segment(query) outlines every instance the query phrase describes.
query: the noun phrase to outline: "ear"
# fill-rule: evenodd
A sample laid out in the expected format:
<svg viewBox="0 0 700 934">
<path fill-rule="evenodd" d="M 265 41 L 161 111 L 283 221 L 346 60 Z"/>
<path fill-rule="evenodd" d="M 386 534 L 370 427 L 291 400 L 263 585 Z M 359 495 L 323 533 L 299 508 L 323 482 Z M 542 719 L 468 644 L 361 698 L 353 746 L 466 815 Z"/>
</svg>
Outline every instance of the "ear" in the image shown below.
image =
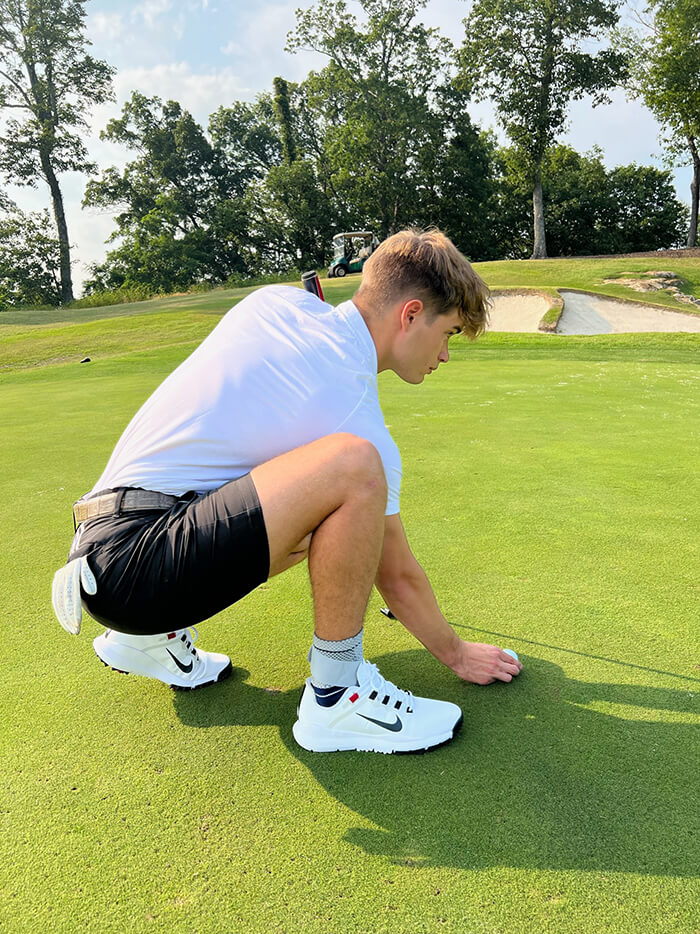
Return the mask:
<svg viewBox="0 0 700 934">
<path fill-rule="evenodd" d="M 404 303 L 401 309 L 400 318 L 402 328 L 406 329 L 412 325 L 414 321 L 422 315 L 424 307 L 422 301 L 417 299 L 413 299 Z"/>
</svg>

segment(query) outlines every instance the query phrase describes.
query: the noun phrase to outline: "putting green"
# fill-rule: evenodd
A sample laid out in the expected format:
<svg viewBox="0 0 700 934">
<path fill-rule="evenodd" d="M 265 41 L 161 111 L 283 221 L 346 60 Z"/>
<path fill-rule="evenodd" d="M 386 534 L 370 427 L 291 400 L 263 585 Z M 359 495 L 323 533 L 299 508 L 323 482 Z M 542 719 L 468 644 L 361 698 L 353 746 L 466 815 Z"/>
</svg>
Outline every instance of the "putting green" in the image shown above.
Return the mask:
<svg viewBox="0 0 700 934">
<path fill-rule="evenodd" d="M 160 347 L 144 314 L 141 350 L 78 364 L 43 366 L 2 374 L 0 599 L 6 624 L 2 656 L 0 838 L 0 928 L 12 932 L 368 932 L 475 932 L 685 934 L 698 928 L 697 744 L 700 400 L 699 337 L 688 335 L 567 337 L 488 335 L 475 345 L 457 341 L 451 363 L 416 388 L 384 374 L 379 381 L 385 413 L 404 460 L 403 514 L 414 549 L 434 582 L 442 607 L 463 637 L 514 647 L 526 667 L 515 683 L 484 688 L 463 684 L 421 649 L 400 625 L 379 615 L 380 599 L 373 595 L 367 619 L 365 653 L 402 687 L 458 702 L 465 711 L 465 729 L 453 743 L 422 758 L 365 754 L 313 755 L 296 748 L 291 733 L 311 630 L 311 603 L 304 567 L 295 568 L 200 627 L 201 645 L 230 653 L 237 670 L 228 682 L 190 694 L 175 694 L 159 684 L 111 673 L 96 661 L 89 641 L 101 628 L 88 619 L 79 638 L 67 636 L 51 616 L 49 583 L 71 540 L 70 503 L 92 485 L 130 415 L 195 342 Z M 140 332 L 129 318 L 129 348 Z"/>
</svg>

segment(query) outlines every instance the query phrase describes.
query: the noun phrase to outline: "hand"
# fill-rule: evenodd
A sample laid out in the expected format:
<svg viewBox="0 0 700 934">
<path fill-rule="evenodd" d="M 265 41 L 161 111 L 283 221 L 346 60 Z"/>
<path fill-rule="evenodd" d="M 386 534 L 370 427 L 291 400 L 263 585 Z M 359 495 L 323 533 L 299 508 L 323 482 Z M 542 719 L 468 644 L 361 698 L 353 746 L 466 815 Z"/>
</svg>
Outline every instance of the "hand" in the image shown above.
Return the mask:
<svg viewBox="0 0 700 934">
<path fill-rule="evenodd" d="M 522 671 L 523 664 L 494 645 L 467 642 L 460 639 L 454 663 L 449 666 L 462 679 L 469 682 L 484 685 L 492 683 L 496 680 L 509 682 Z"/>
<path fill-rule="evenodd" d="M 80 632 L 82 619 L 81 584 L 84 591 L 93 596 L 97 589 L 97 584 L 93 573 L 89 566 L 87 557 L 80 557 L 73 560 L 57 571 L 53 578 L 52 591 L 52 604 L 58 620 L 66 631 L 76 635 Z"/>
</svg>

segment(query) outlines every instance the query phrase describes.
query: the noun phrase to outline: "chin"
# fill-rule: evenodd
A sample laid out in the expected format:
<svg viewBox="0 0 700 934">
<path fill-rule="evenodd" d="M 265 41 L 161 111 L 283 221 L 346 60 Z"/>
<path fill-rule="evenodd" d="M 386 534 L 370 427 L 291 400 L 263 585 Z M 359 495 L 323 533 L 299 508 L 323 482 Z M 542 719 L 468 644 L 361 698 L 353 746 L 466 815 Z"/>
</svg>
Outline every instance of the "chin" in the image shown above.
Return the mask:
<svg viewBox="0 0 700 934">
<path fill-rule="evenodd" d="M 423 382 L 425 378 L 426 374 L 424 373 L 415 374 L 410 374 L 399 372 L 398 370 L 394 370 L 397 376 L 403 381 L 410 384 L 417 385 Z"/>
</svg>

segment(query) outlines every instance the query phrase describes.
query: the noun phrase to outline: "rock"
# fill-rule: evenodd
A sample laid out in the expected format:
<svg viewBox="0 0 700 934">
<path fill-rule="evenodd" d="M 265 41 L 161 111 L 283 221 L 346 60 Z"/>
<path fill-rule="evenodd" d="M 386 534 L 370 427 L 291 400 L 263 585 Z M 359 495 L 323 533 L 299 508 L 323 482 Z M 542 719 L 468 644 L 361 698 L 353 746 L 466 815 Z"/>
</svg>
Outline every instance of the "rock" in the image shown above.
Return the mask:
<svg viewBox="0 0 700 934">
<path fill-rule="evenodd" d="M 604 279 L 604 283 L 622 285 L 632 290 L 640 292 L 651 292 L 664 291 L 680 302 L 700 307 L 700 300 L 681 291 L 678 286 L 683 284 L 683 280 L 677 276 L 673 271 L 655 270 L 641 274 L 652 278 L 639 278 L 633 273 L 623 273 L 620 277 Z"/>
</svg>

